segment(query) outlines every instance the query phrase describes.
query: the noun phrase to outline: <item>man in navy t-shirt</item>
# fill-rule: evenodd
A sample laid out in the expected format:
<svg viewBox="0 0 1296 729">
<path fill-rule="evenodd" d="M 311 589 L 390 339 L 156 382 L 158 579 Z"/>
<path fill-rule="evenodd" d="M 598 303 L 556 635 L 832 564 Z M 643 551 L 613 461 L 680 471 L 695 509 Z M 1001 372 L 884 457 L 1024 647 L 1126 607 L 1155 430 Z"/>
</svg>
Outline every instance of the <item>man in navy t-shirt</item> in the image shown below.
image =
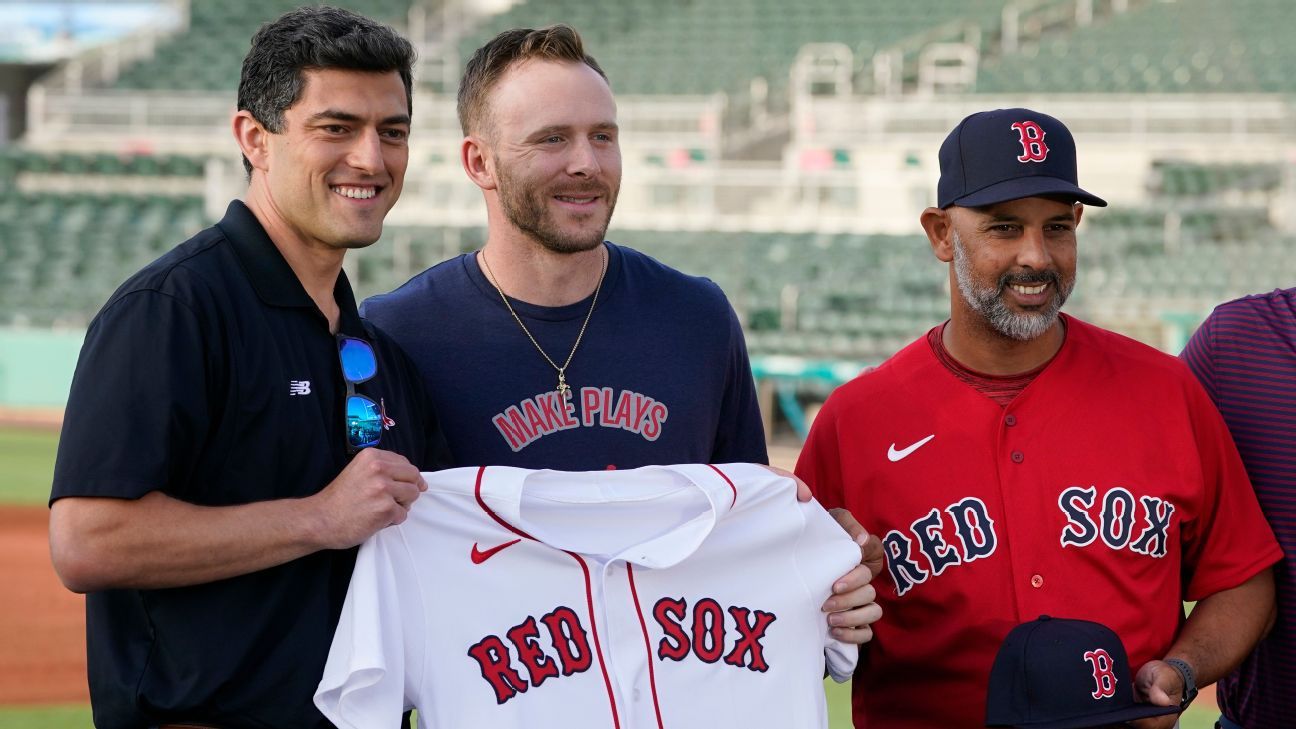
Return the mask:
<svg viewBox="0 0 1296 729">
<path fill-rule="evenodd" d="M 444 262 L 420 274 L 394 292 L 365 301 L 362 313 L 395 339 L 421 370 L 458 466 L 501 465 L 568 470 L 592 470 L 682 463 L 767 462 L 767 451 L 752 377 L 739 322 L 720 289 L 709 280 L 687 276 L 635 251 L 603 240 L 619 191 L 621 169 L 616 108 L 606 77 L 572 28 L 560 25 L 540 30 L 511 29 L 487 43 L 469 61 L 459 90 L 458 111 L 464 134 L 460 157 L 468 177 L 485 193 L 489 236 L 483 250 Z M 858 568 L 837 582 L 826 609 L 840 639 L 862 642 L 872 636 L 868 625 L 879 617 L 867 569 Z"/>
<path fill-rule="evenodd" d="M 468 175 L 485 192 L 490 232 L 484 250 L 452 259 L 421 273 L 392 293 L 366 300 L 362 313 L 396 338 L 422 369 L 444 421 L 457 464 L 586 470 L 687 462 L 767 462 L 766 444 L 740 324 L 721 290 L 711 281 L 684 275 L 636 251 L 603 241 L 619 188 L 621 168 L 615 105 L 603 72 L 585 55 L 574 30 L 505 32 L 469 62 L 458 100 L 465 136 L 462 157 Z"/>
</svg>

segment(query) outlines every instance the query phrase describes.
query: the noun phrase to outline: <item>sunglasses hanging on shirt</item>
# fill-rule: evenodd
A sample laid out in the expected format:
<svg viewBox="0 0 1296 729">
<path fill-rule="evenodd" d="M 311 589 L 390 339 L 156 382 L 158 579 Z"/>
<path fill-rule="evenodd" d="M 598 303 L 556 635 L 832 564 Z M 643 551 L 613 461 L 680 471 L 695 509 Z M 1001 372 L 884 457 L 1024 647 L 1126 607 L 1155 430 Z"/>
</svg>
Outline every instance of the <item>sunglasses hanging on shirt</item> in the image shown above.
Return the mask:
<svg viewBox="0 0 1296 729">
<path fill-rule="evenodd" d="M 375 377 L 377 369 L 377 360 L 372 346 L 365 340 L 345 335 L 337 335 L 339 358 L 347 390 L 345 405 L 345 429 L 349 454 L 353 455 L 363 448 L 375 446 L 380 442 L 384 421 L 383 414 L 379 404 L 367 396 L 356 393 L 355 386 Z"/>
</svg>

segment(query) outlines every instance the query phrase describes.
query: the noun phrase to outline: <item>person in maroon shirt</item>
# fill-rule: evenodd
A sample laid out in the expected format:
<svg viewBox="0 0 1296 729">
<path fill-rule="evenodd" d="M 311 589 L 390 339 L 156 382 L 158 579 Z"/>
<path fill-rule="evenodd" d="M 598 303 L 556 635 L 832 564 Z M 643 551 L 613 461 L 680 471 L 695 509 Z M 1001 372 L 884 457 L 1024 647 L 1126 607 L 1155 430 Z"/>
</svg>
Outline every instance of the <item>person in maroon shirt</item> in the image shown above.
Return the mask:
<svg viewBox="0 0 1296 729">
<path fill-rule="evenodd" d="M 1296 514 L 1290 508 L 1296 489 L 1296 342 L 1296 288 L 1243 297 L 1218 306 L 1196 332 L 1181 355 L 1219 409 L 1232 434 L 1262 508 L 1286 556 L 1274 569 L 1278 612 L 1275 627 L 1237 669 L 1218 681 L 1217 698 L 1222 714 L 1219 724 L 1224 729 L 1277 729 L 1291 726 L 1296 715 L 1296 562 L 1289 557 L 1296 549 Z"/>
</svg>

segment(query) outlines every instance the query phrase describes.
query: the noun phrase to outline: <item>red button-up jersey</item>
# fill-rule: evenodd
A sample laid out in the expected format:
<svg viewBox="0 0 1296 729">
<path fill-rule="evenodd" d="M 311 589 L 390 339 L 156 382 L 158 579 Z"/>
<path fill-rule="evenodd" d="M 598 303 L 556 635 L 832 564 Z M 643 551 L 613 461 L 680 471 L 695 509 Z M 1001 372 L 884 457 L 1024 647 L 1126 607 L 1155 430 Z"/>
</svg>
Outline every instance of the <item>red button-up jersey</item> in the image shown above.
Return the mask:
<svg viewBox="0 0 1296 729">
<path fill-rule="evenodd" d="M 1133 669 L 1165 655 L 1183 619 L 1182 600 L 1195 600 L 1241 584 L 1282 556 L 1263 516 L 1228 431 L 1202 388 L 1178 360 L 1127 338 L 1067 317 L 1067 339 L 1057 356 L 1008 406 L 1002 407 L 958 379 L 937 360 L 924 336 L 881 366 L 842 386 L 828 399 L 815 422 L 796 469 L 826 508 L 845 507 L 884 542 L 887 569 L 875 582 L 885 615 L 862 654 L 853 689 L 856 727 L 983 727 L 989 670 L 1002 639 L 1015 624 L 1043 615 L 1093 620 L 1115 629 L 1127 647 Z"/>
</svg>

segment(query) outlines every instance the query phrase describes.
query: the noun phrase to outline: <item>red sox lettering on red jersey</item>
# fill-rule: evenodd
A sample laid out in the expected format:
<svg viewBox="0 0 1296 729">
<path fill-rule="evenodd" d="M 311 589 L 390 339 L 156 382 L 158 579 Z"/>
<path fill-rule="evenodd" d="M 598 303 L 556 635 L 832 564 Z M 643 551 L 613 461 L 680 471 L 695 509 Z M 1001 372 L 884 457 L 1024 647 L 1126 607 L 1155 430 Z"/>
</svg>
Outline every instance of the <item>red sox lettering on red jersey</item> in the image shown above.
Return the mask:
<svg viewBox="0 0 1296 729">
<path fill-rule="evenodd" d="M 583 387 L 575 397 L 565 399 L 556 391 L 542 393 L 511 406 L 491 418 L 492 422 L 513 451 L 517 452 L 546 435 L 580 427 L 597 427 L 622 429 L 639 435 L 648 441 L 656 441 L 661 435 L 663 426 L 669 415 L 669 407 L 650 396 L 624 389 L 617 392 L 611 387 Z"/>
<path fill-rule="evenodd" d="M 915 586 L 943 573 L 948 568 L 992 556 L 998 545 L 995 523 L 983 501 L 975 497 L 968 497 L 943 508 L 932 508 L 903 531 L 893 529 L 882 538 L 887 566 L 894 583 L 897 597 L 902 596 Z M 1156 496 L 1142 495 L 1137 500 L 1127 489 L 1117 486 L 1107 490 L 1100 502 L 1097 498 L 1098 488 L 1065 487 L 1058 496 L 1058 508 L 1066 520 L 1060 531 L 1059 540 L 1062 547 L 1087 547 L 1101 537 L 1101 544 L 1112 550 L 1127 550 L 1153 558 L 1164 558 L 1167 553 L 1170 525 L 1175 509 L 1173 503 Z M 944 535 L 952 532 L 956 540 L 952 544 Z"/>
<path fill-rule="evenodd" d="M 499 467 L 457 469 L 424 475 L 429 490 L 416 501 L 405 524 L 381 531 L 362 546 L 316 703 L 338 727 L 371 727 L 392 721 L 405 708 L 418 708 L 422 727 L 532 727 L 827 727 L 821 680 L 825 665 L 838 681 L 850 676 L 857 651 L 830 638 L 820 609 L 834 579 L 859 561 L 859 549 L 818 504 L 797 503 L 794 482 L 753 465 L 655 467 L 610 472 L 570 473 Z M 698 701 L 698 686 L 726 696 L 726 701 Z"/>
</svg>

